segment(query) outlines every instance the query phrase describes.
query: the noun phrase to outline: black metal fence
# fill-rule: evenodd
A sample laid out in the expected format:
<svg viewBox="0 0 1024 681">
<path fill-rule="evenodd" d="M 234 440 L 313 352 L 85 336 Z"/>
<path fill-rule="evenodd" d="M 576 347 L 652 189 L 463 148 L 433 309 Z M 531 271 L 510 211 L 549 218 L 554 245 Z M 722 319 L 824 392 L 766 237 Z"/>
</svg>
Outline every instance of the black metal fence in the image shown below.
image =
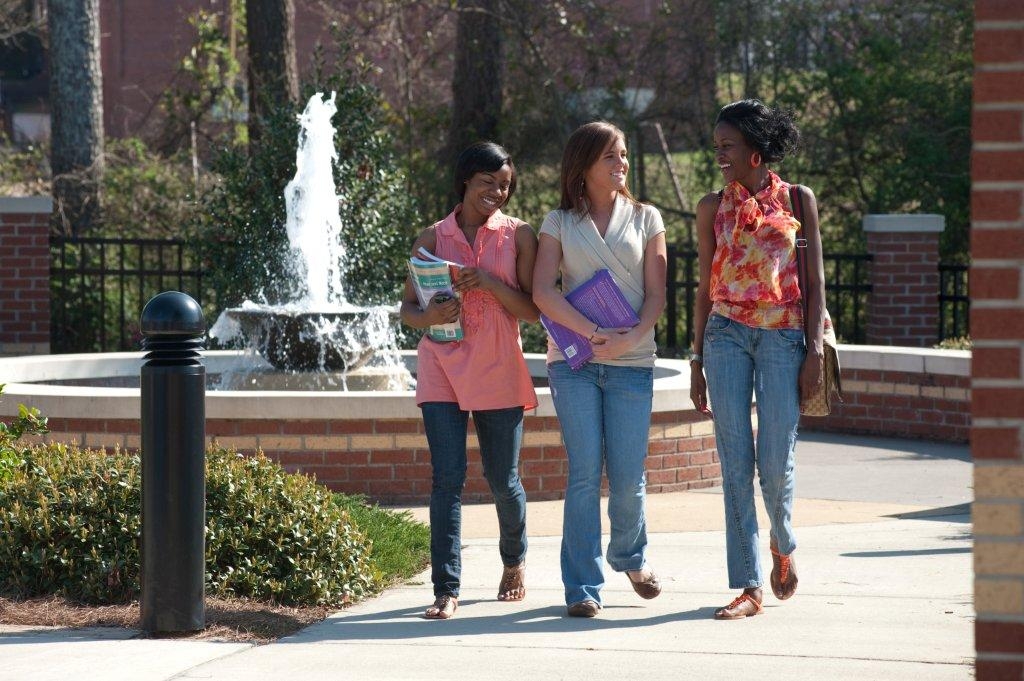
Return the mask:
<svg viewBox="0 0 1024 681">
<path fill-rule="evenodd" d="M 961 264 L 947 264 L 939 263 L 939 270 L 940 283 L 938 300 L 939 308 L 939 321 L 938 336 L 939 340 L 963 338 L 969 336 L 969 315 L 968 276 L 969 266 Z"/>
<path fill-rule="evenodd" d="M 68 237 L 53 236 L 50 241 L 51 259 L 51 347 L 54 352 L 96 352 L 138 350 L 140 338 L 138 323 L 143 306 L 155 294 L 172 288 L 187 293 L 201 304 L 212 294 L 204 290 L 201 254 L 196 245 L 181 240 L 131 239 Z"/>
<path fill-rule="evenodd" d="M 181 240 L 51 237 L 51 347 L 55 353 L 139 350 L 138 320 L 143 306 L 153 295 L 172 288 L 190 294 L 208 311 L 216 308 L 216 293 L 205 283 L 202 254 L 197 245 Z M 825 254 L 826 302 L 842 342 L 864 343 L 867 308 L 871 286 L 869 282 L 870 255 L 846 254 Z M 656 331 L 660 355 L 679 358 L 688 354 L 693 332 L 691 315 L 698 278 L 697 252 L 685 242 L 668 244 L 668 294 L 665 314 Z M 938 340 L 968 336 L 968 324 L 967 265 L 939 265 L 940 279 Z"/>
</svg>

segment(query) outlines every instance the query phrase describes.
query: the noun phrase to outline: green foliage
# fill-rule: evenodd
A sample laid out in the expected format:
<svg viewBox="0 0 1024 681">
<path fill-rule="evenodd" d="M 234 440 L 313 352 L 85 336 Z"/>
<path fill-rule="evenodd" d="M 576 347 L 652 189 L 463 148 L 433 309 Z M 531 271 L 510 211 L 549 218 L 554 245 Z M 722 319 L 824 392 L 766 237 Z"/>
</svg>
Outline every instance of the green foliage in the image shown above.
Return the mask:
<svg viewBox="0 0 1024 681">
<path fill-rule="evenodd" d="M 953 350 L 967 350 L 969 351 L 973 349 L 973 340 L 968 336 L 945 339 L 933 347 L 938 349 Z"/>
<path fill-rule="evenodd" d="M 861 246 L 860 223 L 864 213 L 931 212 L 946 216 L 946 229 L 942 237 L 942 259 L 965 262 L 968 252 L 973 3 L 968 0 L 922 0 L 911 4 L 872 0 L 853 3 L 837 0 L 788 0 L 778 3 L 757 5 L 755 10 L 721 2 L 720 34 L 747 36 L 740 45 L 726 40 L 734 70 L 725 100 L 754 96 L 794 109 L 804 137 L 804 149 L 783 166 L 783 176 L 811 186 L 818 195 L 825 235 L 834 250 L 849 250 Z"/>
<path fill-rule="evenodd" d="M 338 112 L 332 120 L 337 132 L 335 142 L 339 158 L 334 169 L 342 226 L 342 240 L 347 249 L 346 298 L 358 304 L 395 303 L 405 276 L 404 261 L 413 238 L 421 226 L 403 176 L 395 168 L 378 92 L 365 83 L 365 72 L 354 65 L 326 75 L 323 65 L 318 65 L 311 82 L 303 85 L 303 103 L 316 92 L 335 93 Z M 210 248 L 211 274 L 225 306 L 236 304 L 248 297 L 274 303 L 296 298 L 301 293 L 285 263 L 288 250 L 283 189 L 295 172 L 295 153 L 298 136 L 297 111 L 290 107 L 268 112 L 259 144 L 245 150 L 235 147 L 222 148 L 212 165 L 221 180 L 204 198 L 204 223 L 201 235 Z"/>
<path fill-rule="evenodd" d="M 20 445 L 19 440 L 26 434 L 42 436 L 49 432 L 47 424 L 47 417 L 41 415 L 38 409 L 19 404 L 17 417 L 9 423 L 0 422 L 0 482 L 12 476 L 13 470 L 22 465 L 28 448 Z M 0 384 L 0 395 L 3 391 L 6 384 Z"/>
<path fill-rule="evenodd" d="M 0 196 L 28 196 L 49 194 L 50 188 L 49 147 L 45 144 L 31 144 L 23 146 L 15 146 L 6 135 L 4 130 L 0 127 Z"/>
<path fill-rule="evenodd" d="M 306 476 L 289 474 L 261 454 L 248 458 L 222 449 L 212 449 L 207 456 L 207 586 L 210 593 L 246 597 L 288 604 L 340 604 L 356 599 L 374 590 L 381 576 L 369 568 L 370 543 L 345 510 L 338 506 L 327 489 Z"/>
<path fill-rule="evenodd" d="M 55 593 L 90 603 L 124 602 L 139 597 L 139 537 L 141 529 L 140 456 L 118 452 L 89 451 L 59 444 L 28 448 L 6 479 L 0 479 L 0 592 L 26 597 Z M 373 591 L 384 576 L 369 564 L 370 542 L 326 489 L 305 476 L 291 475 L 263 456 L 245 457 L 215 447 L 207 453 L 207 494 L 206 581 L 208 593 L 270 600 L 285 604 L 342 604 Z"/>
<path fill-rule="evenodd" d="M 196 221 L 197 205 L 196 197 L 210 181 L 208 174 L 193 168 L 190 158 L 184 151 L 157 152 L 139 138 L 109 139 L 106 143 L 106 167 L 103 178 L 102 190 L 104 205 L 101 235 L 109 237 L 138 238 L 181 238 L 185 236 L 184 227 Z"/>
<path fill-rule="evenodd" d="M 423 570 L 429 562 L 430 532 L 427 526 L 414 520 L 408 511 L 396 512 L 370 503 L 361 495 L 335 494 L 335 502 L 348 512 L 356 526 L 374 540 L 370 558 L 372 572 L 386 582 L 391 582 L 409 578 Z"/>
<path fill-rule="evenodd" d="M 199 9 L 188 21 L 196 33 L 195 41 L 186 56 L 181 59 L 175 80 L 162 96 L 161 104 L 167 116 L 158 142 L 160 149 L 166 152 L 172 152 L 195 142 L 194 135 L 210 140 L 224 137 L 233 138 L 240 144 L 246 141 L 246 130 L 240 115 L 245 107 L 240 95 L 241 67 L 230 38 L 227 33 L 244 27 L 244 1 L 230 0 L 231 11 L 226 14 Z M 234 21 L 236 26 L 221 26 L 222 21 Z"/>
</svg>

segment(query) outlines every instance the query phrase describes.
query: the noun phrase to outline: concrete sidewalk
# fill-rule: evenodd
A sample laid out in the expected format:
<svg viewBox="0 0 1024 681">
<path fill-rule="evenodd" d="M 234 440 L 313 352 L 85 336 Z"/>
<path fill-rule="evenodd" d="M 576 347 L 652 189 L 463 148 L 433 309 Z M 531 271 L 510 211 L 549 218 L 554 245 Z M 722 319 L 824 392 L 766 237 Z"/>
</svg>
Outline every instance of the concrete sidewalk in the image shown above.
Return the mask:
<svg viewBox="0 0 1024 681">
<path fill-rule="evenodd" d="M 68 631 L 36 628 L 0 633 L 0 679 L 37 681 L 75 676 L 88 679 L 426 679 L 438 677 L 542 680 L 635 675 L 646 679 L 710 679 L 770 675 L 788 679 L 871 680 L 918 678 L 939 681 L 973 678 L 973 628 L 971 538 L 969 518 L 971 467 L 966 447 L 808 433 L 798 449 L 797 560 L 801 581 L 797 596 L 781 605 L 766 589 L 765 615 L 734 622 L 715 622 L 710 614 L 734 596 L 726 584 L 721 494 L 715 490 L 649 496 L 650 560 L 665 585 L 661 597 L 643 602 L 632 591 L 625 576 L 608 571 L 604 610 L 595 620 L 566 619 L 558 566 L 561 502 L 529 503 L 528 597 L 521 603 L 501 603 L 494 600 L 500 575 L 493 507 L 484 505 L 465 507 L 463 589 L 456 618 L 445 622 L 425 621 L 419 616 L 432 599 L 428 574 L 340 613 L 289 638 L 260 648 L 244 644 L 132 638 L 137 632 L 103 629 Z M 761 557 L 769 559 L 765 531 Z"/>
</svg>

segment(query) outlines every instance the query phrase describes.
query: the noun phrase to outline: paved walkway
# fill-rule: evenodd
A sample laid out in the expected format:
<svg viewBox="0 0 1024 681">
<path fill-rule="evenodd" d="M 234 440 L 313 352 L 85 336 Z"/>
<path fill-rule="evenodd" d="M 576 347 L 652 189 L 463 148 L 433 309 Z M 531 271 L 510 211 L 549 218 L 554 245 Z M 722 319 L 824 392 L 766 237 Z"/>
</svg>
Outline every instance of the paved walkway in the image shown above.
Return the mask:
<svg viewBox="0 0 1024 681">
<path fill-rule="evenodd" d="M 272 679 L 430 679 L 439 677 L 531 680 L 631 677 L 654 679 L 708 679 L 770 676 L 794 680 L 961 680 L 973 678 L 973 626 L 970 503 L 971 466 L 966 447 L 915 441 L 877 439 L 808 433 L 798 447 L 797 557 L 801 580 L 797 596 L 781 605 L 766 591 L 765 615 L 734 622 L 715 622 L 710 614 L 731 598 L 725 576 L 721 496 L 718 489 L 649 496 L 650 560 L 665 584 L 661 597 L 645 602 L 634 595 L 625 576 L 609 572 L 603 612 L 593 621 L 565 618 L 558 566 L 561 502 L 531 502 L 527 511 L 531 542 L 528 564 L 528 598 L 520 603 L 499 603 L 494 599 L 500 574 L 493 507 L 485 505 L 466 507 L 464 524 L 464 586 L 457 617 L 447 622 L 424 621 L 419 615 L 432 599 L 428 573 L 276 643 L 257 647 L 246 644 L 133 638 L 138 632 L 112 629 L 67 630 L 40 628 L 0 628 L 0 679 L 24 681 L 75 678 L 143 681 L 173 679 L 253 680 Z M 762 556 L 768 557 L 766 532 Z M 412 509 L 423 518 L 427 509 Z"/>
</svg>

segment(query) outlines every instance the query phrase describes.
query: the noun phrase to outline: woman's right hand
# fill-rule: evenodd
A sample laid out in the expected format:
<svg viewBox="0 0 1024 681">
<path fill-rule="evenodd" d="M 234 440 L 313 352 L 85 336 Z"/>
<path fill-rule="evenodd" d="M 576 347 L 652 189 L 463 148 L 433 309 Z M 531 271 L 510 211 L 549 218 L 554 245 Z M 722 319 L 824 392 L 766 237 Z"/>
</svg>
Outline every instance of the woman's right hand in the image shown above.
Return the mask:
<svg viewBox="0 0 1024 681">
<path fill-rule="evenodd" d="M 437 294 L 431 298 L 425 311 L 425 317 L 428 325 L 437 325 L 453 323 L 458 320 L 460 311 L 460 303 L 459 299 L 453 296 L 442 294 Z"/>
<path fill-rule="evenodd" d="M 690 363 L 691 374 L 690 372 L 690 397 L 696 409 L 701 413 L 706 414 L 710 413 L 707 397 L 707 385 L 703 370 L 703 365 L 699 362 Z"/>
</svg>

